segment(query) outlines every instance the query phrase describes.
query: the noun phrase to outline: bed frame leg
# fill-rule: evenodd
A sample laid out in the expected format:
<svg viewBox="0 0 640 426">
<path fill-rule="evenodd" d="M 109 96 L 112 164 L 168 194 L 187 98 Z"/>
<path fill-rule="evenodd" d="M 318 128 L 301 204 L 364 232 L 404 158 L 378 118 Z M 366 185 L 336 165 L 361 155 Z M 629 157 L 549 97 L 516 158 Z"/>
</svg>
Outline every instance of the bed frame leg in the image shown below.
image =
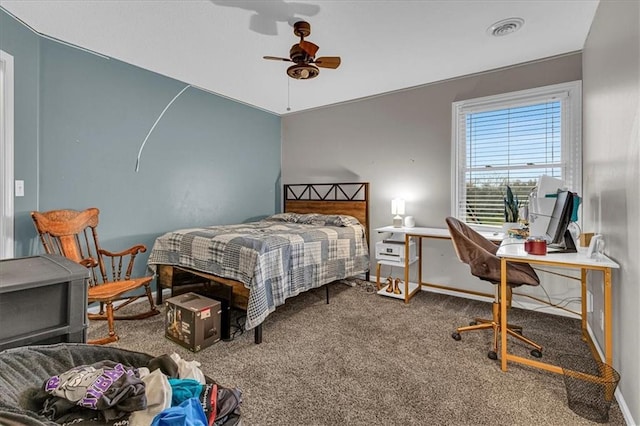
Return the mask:
<svg viewBox="0 0 640 426">
<path fill-rule="evenodd" d="M 262 343 L 262 324 L 256 326 L 254 332 L 254 342 L 255 344 L 259 344 Z"/>
<path fill-rule="evenodd" d="M 325 284 L 326 294 L 326 304 L 329 304 L 329 288 L 328 284 Z"/>
<path fill-rule="evenodd" d="M 157 289 L 157 293 L 156 300 L 157 298 L 156 305 L 158 306 L 162 306 L 163 302 L 162 301 L 163 297 L 162 292 L 162 288 L 160 284 L 158 283 L 156 283 Z"/>
</svg>

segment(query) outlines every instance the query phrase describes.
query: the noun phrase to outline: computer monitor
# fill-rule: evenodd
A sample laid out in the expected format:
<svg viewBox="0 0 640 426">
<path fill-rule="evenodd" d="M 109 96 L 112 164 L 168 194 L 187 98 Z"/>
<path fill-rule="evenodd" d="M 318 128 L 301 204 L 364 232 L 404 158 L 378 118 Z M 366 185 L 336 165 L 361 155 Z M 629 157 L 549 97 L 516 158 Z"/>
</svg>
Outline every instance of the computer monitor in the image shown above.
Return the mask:
<svg viewBox="0 0 640 426">
<path fill-rule="evenodd" d="M 574 198 L 573 193 L 566 191 L 558 191 L 557 196 L 547 229 L 546 236 L 549 242 L 548 253 L 558 253 L 577 252 L 576 247 L 568 227 L 572 217 Z"/>
</svg>

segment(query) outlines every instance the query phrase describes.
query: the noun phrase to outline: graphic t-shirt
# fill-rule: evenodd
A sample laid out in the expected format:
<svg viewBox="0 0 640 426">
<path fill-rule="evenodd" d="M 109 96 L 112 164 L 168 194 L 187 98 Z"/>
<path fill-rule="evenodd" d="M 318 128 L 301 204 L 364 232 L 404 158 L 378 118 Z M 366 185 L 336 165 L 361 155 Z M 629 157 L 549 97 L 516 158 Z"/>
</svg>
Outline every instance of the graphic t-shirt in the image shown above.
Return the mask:
<svg viewBox="0 0 640 426">
<path fill-rule="evenodd" d="M 59 375 L 53 376 L 46 381 L 43 386 L 44 391 L 55 397 L 62 398 L 78 406 L 100 411 L 102 412 L 106 420 L 117 419 L 133 411 L 141 410 L 146 408 L 145 386 L 136 369 L 122 364 L 107 360 L 88 365 L 75 367 Z"/>
</svg>

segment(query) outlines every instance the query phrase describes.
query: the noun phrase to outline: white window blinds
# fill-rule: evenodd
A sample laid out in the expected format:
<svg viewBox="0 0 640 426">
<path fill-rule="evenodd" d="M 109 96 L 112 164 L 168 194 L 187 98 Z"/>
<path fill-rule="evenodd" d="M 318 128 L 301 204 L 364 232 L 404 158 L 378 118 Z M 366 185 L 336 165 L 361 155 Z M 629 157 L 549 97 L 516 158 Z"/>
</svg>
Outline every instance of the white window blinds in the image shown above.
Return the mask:
<svg viewBox="0 0 640 426">
<path fill-rule="evenodd" d="M 487 225 L 501 225 L 504 221 L 504 208 L 503 199 L 507 184 L 511 187 L 523 207 L 541 175 L 549 175 L 563 180 L 568 188 L 576 192 L 581 193 L 581 108 L 580 81 L 502 95 L 457 102 L 453 104 L 453 191 L 452 214 L 470 224 Z"/>
</svg>

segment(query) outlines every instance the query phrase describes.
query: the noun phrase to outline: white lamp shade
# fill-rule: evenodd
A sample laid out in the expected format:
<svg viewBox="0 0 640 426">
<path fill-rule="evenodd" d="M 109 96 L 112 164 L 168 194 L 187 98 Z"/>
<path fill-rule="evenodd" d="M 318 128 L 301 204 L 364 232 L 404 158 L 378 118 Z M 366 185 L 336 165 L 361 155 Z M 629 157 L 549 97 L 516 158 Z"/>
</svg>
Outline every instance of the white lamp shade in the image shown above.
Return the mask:
<svg viewBox="0 0 640 426">
<path fill-rule="evenodd" d="M 397 215 L 403 215 L 405 212 L 405 203 L 404 199 L 397 198 L 392 200 L 392 214 Z"/>
</svg>

